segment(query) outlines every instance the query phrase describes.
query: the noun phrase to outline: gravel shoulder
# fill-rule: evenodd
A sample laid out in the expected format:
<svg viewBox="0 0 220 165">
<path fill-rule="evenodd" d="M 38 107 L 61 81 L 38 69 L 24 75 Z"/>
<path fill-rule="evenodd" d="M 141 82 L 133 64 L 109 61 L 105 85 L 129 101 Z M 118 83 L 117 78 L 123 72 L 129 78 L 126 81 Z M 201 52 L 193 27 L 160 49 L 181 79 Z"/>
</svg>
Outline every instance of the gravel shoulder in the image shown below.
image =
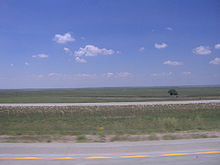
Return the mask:
<svg viewBox="0 0 220 165">
<path fill-rule="evenodd" d="M 199 139 L 216 138 L 220 138 L 220 131 L 196 131 L 190 132 L 184 131 L 186 132 L 166 133 L 157 133 L 137 135 L 107 135 L 103 136 L 97 135 L 85 135 L 81 136 L 61 135 L 0 135 L 0 143 L 95 143 L 100 142 L 104 143 L 115 142 L 127 142 L 146 141 L 144 142 L 151 141 L 171 140 L 190 139 Z"/>
<path fill-rule="evenodd" d="M 36 106 L 71 106 L 120 106 L 137 105 L 161 105 L 178 104 L 191 104 L 208 103 L 220 103 L 220 100 L 192 100 L 188 101 L 166 101 L 148 102 L 118 102 L 100 103 L 42 103 L 28 104 L 30 103 L 24 104 L 16 104 L 18 103 L 12 104 L 0 104 L 0 106 L 6 106 L 15 107 L 19 106 L 23 107 Z"/>
</svg>

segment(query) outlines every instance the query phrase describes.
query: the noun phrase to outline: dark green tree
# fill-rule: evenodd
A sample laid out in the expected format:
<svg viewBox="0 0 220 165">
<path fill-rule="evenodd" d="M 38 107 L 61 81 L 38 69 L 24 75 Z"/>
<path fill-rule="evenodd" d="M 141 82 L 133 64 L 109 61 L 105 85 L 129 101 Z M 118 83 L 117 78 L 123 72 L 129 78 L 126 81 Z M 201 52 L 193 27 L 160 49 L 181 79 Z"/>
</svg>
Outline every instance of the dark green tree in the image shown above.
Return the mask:
<svg viewBox="0 0 220 165">
<path fill-rule="evenodd" d="M 170 89 L 168 92 L 171 96 L 174 95 L 178 95 L 178 92 L 174 89 Z"/>
</svg>

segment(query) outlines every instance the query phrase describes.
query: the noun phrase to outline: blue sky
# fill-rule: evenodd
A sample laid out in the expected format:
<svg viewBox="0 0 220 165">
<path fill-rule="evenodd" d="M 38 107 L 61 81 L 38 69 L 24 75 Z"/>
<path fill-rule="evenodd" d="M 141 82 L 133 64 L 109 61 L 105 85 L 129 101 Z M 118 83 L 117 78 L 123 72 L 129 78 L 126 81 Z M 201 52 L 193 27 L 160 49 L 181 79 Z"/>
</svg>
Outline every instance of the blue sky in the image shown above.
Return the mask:
<svg viewBox="0 0 220 165">
<path fill-rule="evenodd" d="M 207 85 L 220 84 L 220 0 L 174 0 L 40 0 L 36 1 L 32 0 L 0 0 L 0 89 L 13 88 L 66 88 L 99 87 L 138 86 Z"/>
</svg>

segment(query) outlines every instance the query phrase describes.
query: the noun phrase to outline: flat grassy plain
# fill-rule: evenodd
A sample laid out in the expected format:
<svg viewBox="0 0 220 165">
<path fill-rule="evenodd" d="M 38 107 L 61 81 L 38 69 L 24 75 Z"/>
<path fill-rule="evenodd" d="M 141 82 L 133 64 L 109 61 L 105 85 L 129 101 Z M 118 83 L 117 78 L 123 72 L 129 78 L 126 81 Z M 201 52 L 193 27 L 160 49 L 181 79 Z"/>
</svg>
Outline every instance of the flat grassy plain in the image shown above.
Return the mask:
<svg viewBox="0 0 220 165">
<path fill-rule="evenodd" d="M 23 90 L 25 89 L 19 90 L 0 90 L 0 103 L 76 103 L 109 102 L 117 102 L 148 101 L 156 101 L 179 100 L 183 100 L 216 99 L 220 99 L 220 87 L 163 87 L 157 88 L 101 88 L 79 89 L 29 89 Z M 179 97 L 170 97 L 167 92 L 170 88 L 174 88 L 179 92 Z"/>
<path fill-rule="evenodd" d="M 213 103 L 203 104 L 199 104 L 173 105 L 155 105 L 133 106 L 99 106 L 89 107 L 85 106 L 79 107 L 74 106 L 58 107 L 0 107 L 0 135 L 61 135 L 59 136 L 68 135 L 104 135 L 123 135 L 127 134 L 134 135 L 158 133 L 167 133 L 187 131 L 220 131 L 220 103 Z"/>
</svg>

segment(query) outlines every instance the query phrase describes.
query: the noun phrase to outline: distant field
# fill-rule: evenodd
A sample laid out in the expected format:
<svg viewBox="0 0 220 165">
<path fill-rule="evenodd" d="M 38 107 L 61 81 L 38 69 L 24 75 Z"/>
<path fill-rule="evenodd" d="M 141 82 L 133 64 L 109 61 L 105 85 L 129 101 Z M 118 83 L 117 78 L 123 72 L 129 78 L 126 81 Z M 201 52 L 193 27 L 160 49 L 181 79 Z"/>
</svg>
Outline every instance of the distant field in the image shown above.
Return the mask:
<svg viewBox="0 0 220 165">
<path fill-rule="evenodd" d="M 103 102 L 109 102 L 144 101 L 177 100 L 189 100 L 193 99 L 197 100 L 202 99 L 220 99 L 220 87 L 175 87 L 179 94 L 179 97 L 170 97 L 167 92 L 171 88 L 108 88 L 74 89 L 61 89 L 29 90 L 0 90 L 0 103 L 70 103 Z"/>
<path fill-rule="evenodd" d="M 164 133 L 184 131 L 207 131 L 220 130 L 220 103 L 209 103 L 207 104 L 198 104 L 176 105 L 158 105 L 136 106 L 102 106 L 86 107 L 88 106 L 80 107 L 6 107 L 0 107 L 0 135 L 114 135 L 133 134 Z"/>
</svg>

